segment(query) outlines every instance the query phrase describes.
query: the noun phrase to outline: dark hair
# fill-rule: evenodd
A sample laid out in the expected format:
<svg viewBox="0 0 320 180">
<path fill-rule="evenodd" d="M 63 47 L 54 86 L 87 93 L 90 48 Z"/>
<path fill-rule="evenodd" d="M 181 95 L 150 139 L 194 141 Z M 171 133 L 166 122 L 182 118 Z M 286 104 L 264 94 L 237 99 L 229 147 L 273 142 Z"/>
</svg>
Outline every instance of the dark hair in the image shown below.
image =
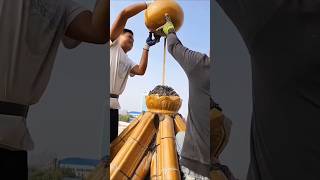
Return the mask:
<svg viewBox="0 0 320 180">
<path fill-rule="evenodd" d="M 123 30 L 122 34 L 126 33 L 130 33 L 130 34 L 134 35 L 132 30 L 128 29 L 123 29 Z"/>
</svg>

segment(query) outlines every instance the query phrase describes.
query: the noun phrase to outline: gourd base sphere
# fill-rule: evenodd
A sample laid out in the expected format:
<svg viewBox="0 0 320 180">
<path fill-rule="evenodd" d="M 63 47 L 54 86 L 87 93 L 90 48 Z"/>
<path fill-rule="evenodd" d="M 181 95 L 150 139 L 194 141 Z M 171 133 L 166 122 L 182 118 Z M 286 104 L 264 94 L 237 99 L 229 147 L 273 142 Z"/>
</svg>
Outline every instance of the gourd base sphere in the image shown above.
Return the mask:
<svg viewBox="0 0 320 180">
<path fill-rule="evenodd" d="M 145 24 L 147 28 L 148 28 L 150 32 L 155 32 L 157 28 L 158 28 L 165 24 L 166 22 L 165 15 L 167 14 L 170 18 L 175 27 L 175 30 L 178 31 L 182 25 L 184 20 L 184 14 L 182 9 L 180 5 L 174 0 L 157 0 L 148 6 L 148 7 L 145 11 Z"/>
</svg>

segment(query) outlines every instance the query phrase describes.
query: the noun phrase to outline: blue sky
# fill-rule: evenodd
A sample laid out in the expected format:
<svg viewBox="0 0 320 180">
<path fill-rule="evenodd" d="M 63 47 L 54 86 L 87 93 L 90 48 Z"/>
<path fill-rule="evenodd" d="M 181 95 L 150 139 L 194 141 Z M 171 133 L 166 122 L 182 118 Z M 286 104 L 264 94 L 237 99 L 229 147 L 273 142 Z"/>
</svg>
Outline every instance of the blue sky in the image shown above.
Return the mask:
<svg viewBox="0 0 320 180">
<path fill-rule="evenodd" d="M 179 3 L 184 11 L 184 22 L 181 28 L 177 33 L 178 36 L 184 45 L 190 49 L 208 54 L 210 47 L 210 0 L 178 0 Z M 120 102 L 122 109 L 125 109 L 129 111 L 141 111 L 143 98 L 143 94 L 147 93 L 157 85 L 161 84 L 162 74 L 163 52 L 163 38 L 158 44 L 150 48 L 149 55 L 149 62 L 147 71 L 145 75 L 140 77 L 137 76 L 129 79 L 124 93 L 120 97 Z M 180 113 L 187 117 L 188 99 L 188 81 L 184 72 L 177 62 L 173 58 L 167 51 L 167 64 L 166 68 L 167 74 L 166 85 L 173 87 L 183 100 L 183 104 L 180 110 Z M 139 63 L 143 48 L 145 44 L 145 41 L 148 35 L 148 31 L 144 23 L 144 12 L 142 12 L 128 20 L 126 27 L 134 31 L 134 36 L 135 40 L 133 49 L 128 54 L 131 59 L 137 63 Z M 144 1 L 126 0 L 112 0 L 111 3 L 110 20 L 111 26 L 120 11 L 128 5 Z"/>
</svg>

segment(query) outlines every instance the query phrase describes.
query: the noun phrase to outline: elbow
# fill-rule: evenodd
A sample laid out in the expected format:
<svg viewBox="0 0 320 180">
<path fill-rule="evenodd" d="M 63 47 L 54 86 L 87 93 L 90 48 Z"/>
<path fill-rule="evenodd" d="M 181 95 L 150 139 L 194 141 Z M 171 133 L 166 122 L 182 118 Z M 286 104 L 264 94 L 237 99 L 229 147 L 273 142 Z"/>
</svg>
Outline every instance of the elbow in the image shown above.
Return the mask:
<svg viewBox="0 0 320 180">
<path fill-rule="evenodd" d="M 145 75 L 146 70 L 139 70 L 137 73 L 137 75 L 141 76 Z"/>
<path fill-rule="evenodd" d="M 130 18 L 129 17 L 128 13 L 129 15 L 128 11 L 129 12 L 127 8 L 126 8 L 122 10 L 119 15 L 120 18 L 126 19 Z"/>
<path fill-rule="evenodd" d="M 145 75 L 145 72 L 138 72 L 136 75 L 142 76 Z"/>
</svg>

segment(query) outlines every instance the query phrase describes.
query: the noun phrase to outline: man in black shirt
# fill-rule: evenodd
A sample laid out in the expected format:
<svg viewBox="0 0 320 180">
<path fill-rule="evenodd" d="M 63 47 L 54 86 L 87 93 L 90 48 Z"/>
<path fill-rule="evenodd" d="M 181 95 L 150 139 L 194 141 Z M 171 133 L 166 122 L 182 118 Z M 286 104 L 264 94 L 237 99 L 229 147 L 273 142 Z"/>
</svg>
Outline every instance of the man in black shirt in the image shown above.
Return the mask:
<svg viewBox="0 0 320 180">
<path fill-rule="evenodd" d="M 253 109 L 251 129 L 251 159 L 247 180 L 316 180 L 320 179 L 319 169 L 320 151 L 320 141 L 316 139 L 320 134 L 320 51 L 320 1 L 280 0 L 263 1 L 251 0 L 216 0 L 236 26 L 243 38 L 251 55 L 253 91 Z"/>
</svg>

